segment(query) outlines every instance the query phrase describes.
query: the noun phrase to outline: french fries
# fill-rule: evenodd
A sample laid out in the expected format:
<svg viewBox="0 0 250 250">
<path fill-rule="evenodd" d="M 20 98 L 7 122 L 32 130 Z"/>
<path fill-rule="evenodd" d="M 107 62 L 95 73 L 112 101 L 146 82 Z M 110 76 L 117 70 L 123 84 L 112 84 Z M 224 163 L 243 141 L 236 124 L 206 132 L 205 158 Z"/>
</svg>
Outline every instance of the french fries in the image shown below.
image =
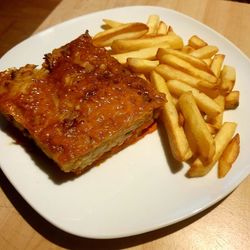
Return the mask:
<svg viewBox="0 0 250 250">
<path fill-rule="evenodd" d="M 191 52 L 189 54 L 193 56 L 201 59 L 205 59 L 210 58 L 215 55 L 218 51 L 218 48 L 215 46 L 207 45 L 203 47 L 202 47 Z"/>
<path fill-rule="evenodd" d="M 213 74 L 218 78 L 220 76 L 221 70 L 222 65 L 225 57 L 225 55 L 221 54 L 218 54 L 214 55 L 214 56 L 210 65 L 210 68 Z"/>
<path fill-rule="evenodd" d="M 118 26 L 105 30 L 96 34 L 93 38 L 93 45 L 101 47 L 110 46 L 114 40 L 121 39 L 133 39 L 138 38 L 143 35 L 148 31 L 148 27 L 146 24 L 140 23 L 130 23 L 126 24 L 122 24 Z"/>
<path fill-rule="evenodd" d="M 225 122 L 222 126 L 218 133 L 216 135 L 214 139 L 215 143 L 215 148 L 216 150 L 213 157 L 211 162 L 207 165 L 202 163 L 202 161 L 198 158 L 192 163 L 191 167 L 187 173 L 188 178 L 189 177 L 200 177 L 205 175 L 209 173 L 215 164 L 219 159 L 225 149 L 234 135 L 237 125 L 236 123 L 230 122 Z"/>
<path fill-rule="evenodd" d="M 224 66 L 221 73 L 221 82 L 220 87 L 222 91 L 222 93 L 226 95 L 230 93 L 232 90 L 234 86 L 236 78 L 236 73 L 234 68 L 230 66 L 226 65 L 224 65 Z"/>
<path fill-rule="evenodd" d="M 215 116 L 212 116 L 208 114 L 208 116 L 206 120 L 209 124 L 211 124 L 214 128 L 219 129 L 221 126 L 223 122 L 223 112 L 219 112 L 221 113 Z M 224 111 L 225 105 L 225 100 L 224 96 L 220 95 L 218 96 L 213 100 L 217 103 L 217 105 L 220 107 L 221 111 Z"/>
<path fill-rule="evenodd" d="M 188 45 L 193 48 L 196 49 L 197 49 L 207 46 L 208 44 L 203 40 L 199 37 L 195 35 L 191 37 L 188 41 Z"/>
<path fill-rule="evenodd" d="M 191 87 L 183 82 L 176 80 L 168 80 L 166 83 L 171 93 L 172 94 L 178 97 L 180 97 L 183 93 L 187 92 L 191 92 L 193 95 L 195 99 L 196 103 L 201 111 L 205 112 L 208 116 L 215 117 L 220 114 L 223 110 L 220 105 L 218 105 L 215 101 L 205 94 L 196 89 Z"/>
<path fill-rule="evenodd" d="M 164 42 L 169 44 L 169 48 L 172 48 L 177 49 L 182 48 L 183 44 L 183 41 L 179 36 L 175 35 L 170 35 L 172 36 L 166 35 L 162 35 L 164 36 L 158 36 L 145 38 L 137 39 L 128 39 L 130 40 L 124 39 L 114 40 L 111 46 L 113 52 L 117 53 L 121 53 L 125 52 L 134 51 L 141 49 L 150 47 L 154 47 L 161 43 L 165 43 Z"/>
<path fill-rule="evenodd" d="M 220 53 L 218 47 L 210 44 L 197 35 L 191 36 L 185 44 L 182 38 L 176 32 L 171 25 L 160 19 L 159 15 L 150 15 L 145 23 L 124 23 L 108 19 L 104 19 L 103 31 L 95 35 L 93 41 L 96 46 L 108 47 L 112 56 L 118 60 L 121 64 L 125 65 L 139 77 L 151 82 L 159 92 L 163 92 L 166 96 L 167 101 L 162 108 L 159 121 L 165 128 L 173 157 L 178 161 L 188 163 L 190 167 L 187 173 L 187 177 L 200 177 L 208 174 L 218 161 L 218 177 L 221 178 L 225 176 L 238 156 L 240 149 L 240 140 L 238 134 L 233 138 L 237 126 L 236 122 L 224 122 L 224 112 L 229 109 L 235 109 L 239 104 L 240 91 L 234 89 L 236 78 L 236 71 L 232 66 L 224 65 L 225 55 Z"/>
<path fill-rule="evenodd" d="M 158 15 L 150 15 L 147 22 L 147 26 L 149 27 L 147 34 L 148 35 L 153 35 L 157 34 L 158 28 L 160 23 L 160 19 Z"/>
<path fill-rule="evenodd" d="M 168 48 L 169 46 L 169 44 L 167 43 L 162 43 L 153 47 L 146 48 L 138 50 L 126 52 L 118 54 L 111 55 L 115 58 L 122 64 L 124 64 L 126 63 L 128 58 L 133 58 L 150 59 L 154 59 L 156 58 L 156 54 L 159 48 Z"/>
<path fill-rule="evenodd" d="M 209 131 L 203 118 L 201 114 L 193 96 L 191 92 L 187 92 L 183 94 L 182 94 L 180 98 L 179 99 L 179 106 L 181 110 L 184 117 L 185 121 L 189 127 L 192 132 L 195 141 L 197 145 L 197 148 L 199 152 L 200 159 L 201 159 L 203 163 L 208 163 L 212 161 L 213 156 L 215 152 L 215 146 L 213 138 Z"/>
<path fill-rule="evenodd" d="M 231 92 L 226 96 L 225 97 L 225 109 L 235 109 L 239 104 L 240 92 L 236 90 Z"/>
<path fill-rule="evenodd" d="M 201 88 L 208 89 L 216 88 L 216 86 L 215 85 L 192 76 L 180 70 L 166 64 L 161 64 L 157 66 L 155 70 L 160 74 L 167 80 L 172 80 L 170 79 L 182 81 L 186 83 L 192 87 L 199 89 Z"/>
<path fill-rule="evenodd" d="M 166 22 L 160 21 L 157 32 L 157 35 L 166 35 L 168 32 L 170 26 L 165 23 Z"/>
<path fill-rule="evenodd" d="M 239 154 L 240 150 L 240 137 L 237 133 L 227 146 L 223 152 L 221 158 L 219 159 L 218 166 L 218 176 L 219 178 L 223 178 L 228 172 L 231 169 L 232 165 L 237 158 Z"/>
<path fill-rule="evenodd" d="M 142 59 L 138 58 L 128 58 L 127 61 L 128 66 L 135 72 L 142 73 L 149 73 L 154 70 L 155 67 L 158 66 L 159 62 L 158 60 L 153 61 L 151 60 Z"/>
<path fill-rule="evenodd" d="M 166 49 L 160 48 L 157 53 L 157 55 L 156 57 L 160 60 L 161 60 L 163 56 L 167 54 L 174 55 L 181 59 L 182 59 L 191 64 L 199 69 L 204 70 L 209 72 L 210 71 L 209 68 L 206 63 L 202 60 L 195 57 L 191 56 L 185 52 L 174 49 Z"/>
<path fill-rule="evenodd" d="M 216 83 L 217 79 L 216 77 L 211 74 L 196 67 L 195 67 L 190 63 L 184 60 L 177 56 L 169 54 L 165 54 L 161 59 L 161 61 L 163 64 L 167 64 L 171 66 L 189 74 L 200 79 L 213 83 Z"/>
<path fill-rule="evenodd" d="M 172 153 L 175 159 L 179 161 L 184 161 L 189 159 L 192 155 L 187 139 L 185 135 L 183 127 L 179 125 L 179 118 L 178 113 L 174 104 L 172 100 L 172 98 L 164 79 L 157 73 L 153 71 L 150 76 L 150 78 L 152 82 L 155 86 L 158 91 L 163 92 L 166 96 L 168 102 L 166 102 L 163 108 L 161 115 L 161 119 L 166 129 Z"/>
</svg>

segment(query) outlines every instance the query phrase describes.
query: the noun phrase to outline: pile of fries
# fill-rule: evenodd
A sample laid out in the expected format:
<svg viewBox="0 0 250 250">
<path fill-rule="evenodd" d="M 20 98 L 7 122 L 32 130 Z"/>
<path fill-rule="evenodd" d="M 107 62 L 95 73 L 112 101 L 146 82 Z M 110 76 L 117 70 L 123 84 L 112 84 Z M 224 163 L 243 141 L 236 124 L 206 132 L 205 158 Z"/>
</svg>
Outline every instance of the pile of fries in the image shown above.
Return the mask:
<svg viewBox="0 0 250 250">
<path fill-rule="evenodd" d="M 195 35 L 191 37 L 185 45 L 182 38 L 174 32 L 173 28 L 160 19 L 159 15 L 150 15 L 146 23 L 123 23 L 104 18 L 103 31 L 95 35 L 93 39 L 95 45 L 108 48 L 112 56 L 122 64 L 126 65 L 139 76 L 153 83 L 158 91 L 165 93 L 167 101 L 161 112 L 160 120 L 165 127 L 173 157 L 180 162 L 188 162 L 190 167 L 187 173 L 187 177 L 198 177 L 206 175 L 218 161 L 218 177 L 222 178 L 226 175 L 239 155 L 240 147 L 240 137 L 238 133 L 234 136 L 237 126 L 236 122 L 223 122 L 223 115 L 225 110 L 234 109 L 239 105 L 239 98 L 240 92 L 234 89 L 236 74 L 234 67 L 224 64 L 225 55 L 218 53 L 219 49 L 215 46 L 209 45 L 206 41 Z"/>
</svg>

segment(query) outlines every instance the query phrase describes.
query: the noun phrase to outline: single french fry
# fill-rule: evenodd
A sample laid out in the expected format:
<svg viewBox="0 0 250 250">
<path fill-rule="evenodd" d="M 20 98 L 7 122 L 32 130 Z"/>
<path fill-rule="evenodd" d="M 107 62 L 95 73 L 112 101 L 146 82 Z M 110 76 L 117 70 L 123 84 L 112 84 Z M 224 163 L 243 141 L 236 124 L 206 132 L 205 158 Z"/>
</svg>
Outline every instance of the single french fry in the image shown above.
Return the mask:
<svg viewBox="0 0 250 250">
<path fill-rule="evenodd" d="M 223 113 L 224 112 L 222 112 L 217 115 L 212 117 L 210 116 L 207 117 L 206 121 L 212 125 L 217 129 L 220 129 L 221 125 L 222 127 L 223 119 Z M 220 95 L 218 96 L 213 100 L 220 106 L 218 107 L 220 107 L 222 111 L 224 111 L 225 107 L 225 100 L 224 96 Z"/>
<path fill-rule="evenodd" d="M 220 76 L 222 65 L 224 61 L 225 55 L 221 54 L 218 54 L 214 55 L 214 56 L 211 63 L 210 68 L 214 75 L 218 78 Z"/>
<path fill-rule="evenodd" d="M 226 147 L 223 152 L 219 160 L 218 165 L 218 176 L 219 178 L 223 178 L 228 172 L 231 168 L 233 163 L 234 163 L 238 156 L 240 151 L 240 138 L 239 134 L 236 134 Z"/>
<path fill-rule="evenodd" d="M 202 86 L 202 82 L 201 79 L 196 78 L 180 70 L 176 69 L 175 68 L 165 64 L 159 64 L 155 69 L 158 73 L 164 77 L 164 79 L 169 80 L 174 79 L 172 80 L 177 80 L 182 81 L 195 88 L 200 89 L 198 88 Z"/>
<path fill-rule="evenodd" d="M 182 94 L 180 98 L 178 103 L 182 113 L 185 119 L 185 123 L 187 123 L 191 130 L 195 139 L 198 149 L 200 159 L 205 163 L 208 163 L 212 161 L 215 151 L 215 145 L 214 140 L 208 129 L 204 120 L 200 112 L 193 96 L 190 91 L 186 93 Z"/>
<path fill-rule="evenodd" d="M 202 59 L 209 58 L 213 56 L 218 52 L 218 48 L 216 46 L 208 45 L 203 47 L 202 47 L 191 52 L 189 54 L 198 58 Z"/>
<path fill-rule="evenodd" d="M 194 49 L 198 49 L 203 47 L 207 45 L 207 43 L 199 37 L 195 35 L 193 35 L 188 41 L 188 45 L 194 48 Z"/>
<path fill-rule="evenodd" d="M 146 48 L 134 51 L 124 52 L 126 53 L 115 54 L 111 55 L 115 58 L 122 64 L 124 64 L 126 63 L 128 58 L 134 58 L 147 59 L 154 60 L 156 57 L 157 52 L 160 47 L 165 48 L 163 47 L 168 48 L 169 46 L 169 44 L 165 42 L 157 45 L 153 47 Z"/>
<path fill-rule="evenodd" d="M 202 79 L 209 82 L 215 83 L 217 82 L 217 78 L 211 74 L 207 72 L 202 70 L 195 67 L 190 63 L 174 55 L 170 54 L 164 54 L 160 60 L 162 63 L 167 64 L 171 66 L 187 73 L 191 75 L 200 79 Z"/>
<path fill-rule="evenodd" d="M 190 55 L 179 50 L 170 49 L 166 49 L 160 48 L 157 53 L 157 57 L 160 61 L 164 55 L 169 54 L 176 56 L 188 62 L 199 69 L 204 70 L 210 72 L 210 70 L 206 63 L 202 60 L 195 57 L 191 56 Z"/>
<path fill-rule="evenodd" d="M 143 59 L 137 58 L 128 58 L 127 60 L 127 64 L 134 72 L 143 73 L 148 73 L 152 71 L 159 63 L 159 61 L 157 60 L 154 61 L 150 60 Z"/>
<path fill-rule="evenodd" d="M 160 17 L 157 15 L 150 15 L 148 18 L 147 23 L 148 29 L 149 27 L 147 34 L 145 35 L 153 35 L 157 34 L 158 27 L 160 22 Z"/>
<path fill-rule="evenodd" d="M 110 46 L 114 40 L 121 39 L 135 39 L 140 37 L 145 34 L 148 30 L 148 28 L 146 24 L 140 23 L 129 23 L 125 24 L 122 24 L 116 27 L 105 30 L 96 34 L 93 38 L 93 45 L 101 47 Z"/>
<path fill-rule="evenodd" d="M 165 22 L 161 21 L 160 21 L 157 31 L 157 35 L 167 35 L 169 28 L 169 24 L 168 26 Z"/>
<path fill-rule="evenodd" d="M 220 79 L 221 77 L 221 82 L 220 87 L 222 94 L 226 95 L 230 93 L 232 90 L 235 84 L 236 77 L 236 73 L 235 68 L 227 65 L 224 65 L 223 70 L 222 68 Z"/>
<path fill-rule="evenodd" d="M 176 80 L 167 80 L 166 83 L 171 94 L 176 95 L 174 96 L 180 97 L 183 93 L 190 92 L 192 93 L 198 106 L 200 110 L 204 112 L 208 115 L 212 117 L 215 117 L 220 114 L 223 110 L 216 102 L 205 94 L 194 88 L 183 82 Z"/>
<path fill-rule="evenodd" d="M 189 125 L 189 124 L 184 122 L 184 128 L 185 134 L 187 138 L 190 148 L 192 152 L 193 157 L 194 156 L 197 155 L 198 151 L 198 147 L 194 136 L 192 130 Z"/>
<path fill-rule="evenodd" d="M 164 106 L 161 113 L 161 120 L 163 123 L 167 133 L 171 150 L 172 153 L 175 159 L 179 161 L 185 161 L 189 159 L 192 155 L 192 153 L 189 147 L 189 145 L 182 126 L 180 126 L 178 113 L 176 109 L 175 105 L 172 100 L 171 94 L 170 94 L 164 79 L 157 73 L 153 70 L 150 77 L 152 82 L 155 86 L 158 91 L 166 94 L 167 101 Z"/>
<path fill-rule="evenodd" d="M 225 95 L 225 109 L 235 109 L 239 104 L 240 92 L 236 90 L 235 91 L 231 91 L 226 97 Z"/>
<path fill-rule="evenodd" d="M 133 51 L 145 48 L 156 46 L 161 43 L 165 42 L 168 43 L 170 48 L 178 49 L 182 47 L 183 45 L 183 41 L 180 37 L 176 35 L 177 36 L 163 35 L 165 36 L 146 37 L 148 38 L 132 39 L 126 40 L 122 39 L 114 41 L 111 46 L 112 50 L 116 53 L 121 53 L 126 52 Z"/>
<path fill-rule="evenodd" d="M 205 165 L 202 162 L 198 157 L 192 164 L 190 169 L 188 170 L 187 175 L 189 177 L 199 177 L 204 176 L 209 173 L 222 154 L 225 149 L 232 138 L 235 132 L 237 125 L 236 123 L 232 122 L 225 122 L 222 126 L 218 133 L 216 135 L 214 139 L 215 143 L 215 153 L 212 160 L 209 164 Z"/>
</svg>

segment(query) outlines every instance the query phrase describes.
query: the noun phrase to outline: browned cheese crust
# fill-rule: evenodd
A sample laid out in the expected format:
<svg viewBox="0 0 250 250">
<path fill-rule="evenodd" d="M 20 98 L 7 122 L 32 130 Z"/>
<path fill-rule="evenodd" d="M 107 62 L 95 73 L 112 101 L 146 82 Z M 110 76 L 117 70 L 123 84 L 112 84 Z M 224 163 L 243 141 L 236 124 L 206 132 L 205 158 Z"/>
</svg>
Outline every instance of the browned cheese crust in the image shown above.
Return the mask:
<svg viewBox="0 0 250 250">
<path fill-rule="evenodd" d="M 107 50 L 93 46 L 91 37 L 86 33 L 75 40 L 45 56 L 45 61 L 41 69 L 37 69 L 34 65 L 27 65 L 19 69 L 10 69 L 0 73 L 0 112 L 11 119 L 20 129 L 25 129 L 43 151 L 58 164 L 63 171 L 68 172 L 82 169 L 96 161 L 99 157 L 116 146 L 121 144 L 130 136 L 131 132 L 146 124 L 150 125 L 155 115 L 155 111 L 159 109 L 165 101 L 164 97 L 153 88 L 150 83 L 136 76 L 110 56 Z"/>
</svg>

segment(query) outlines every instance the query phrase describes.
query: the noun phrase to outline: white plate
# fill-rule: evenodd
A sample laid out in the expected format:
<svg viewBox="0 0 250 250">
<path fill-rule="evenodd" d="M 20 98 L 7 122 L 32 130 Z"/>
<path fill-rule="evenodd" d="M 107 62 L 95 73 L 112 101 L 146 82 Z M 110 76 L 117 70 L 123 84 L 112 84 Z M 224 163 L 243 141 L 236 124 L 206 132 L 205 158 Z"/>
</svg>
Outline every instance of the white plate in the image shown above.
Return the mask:
<svg viewBox="0 0 250 250">
<path fill-rule="evenodd" d="M 136 6 L 103 11 L 76 18 L 48 29 L 26 40 L 15 47 L 2 57 L 0 64 L 0 70 L 15 66 L 17 67 L 30 63 L 40 64 L 44 54 L 59 46 L 70 41 L 88 29 L 92 35 L 100 30 L 100 26 L 103 18 L 109 18 L 121 21 L 146 21 L 149 14 L 158 14 L 165 21 L 173 26 L 176 32 L 186 40 L 193 34 L 197 34 L 213 45 L 217 45 L 226 56 L 225 63 L 235 66 L 237 70 L 237 81 L 236 88 L 241 91 L 241 98 L 240 105 L 236 110 L 225 113 L 225 121 L 236 121 L 240 124 L 237 129 L 241 135 L 241 153 L 236 163 L 226 178 L 219 180 L 216 175 L 216 167 L 206 177 L 195 179 L 189 179 L 185 177 L 187 165 L 175 173 L 171 170 L 172 163 L 165 153 L 158 132 L 149 135 L 134 145 L 129 147 L 111 158 L 100 166 L 77 178 L 69 180 L 63 180 L 48 160 L 44 157 L 28 153 L 22 146 L 13 144 L 13 139 L 5 132 L 5 123 L 1 121 L 0 141 L 1 155 L 0 162 L 2 170 L 17 190 L 36 211 L 54 225 L 70 233 L 80 236 L 95 238 L 114 238 L 133 235 L 157 229 L 177 222 L 193 215 L 207 208 L 229 194 L 250 172 L 250 159 L 249 155 L 250 141 L 250 133 L 249 98 L 250 94 L 249 81 L 250 62 L 246 56 L 230 42 L 214 31 L 191 18 L 169 9 L 149 6 Z"/>
</svg>

